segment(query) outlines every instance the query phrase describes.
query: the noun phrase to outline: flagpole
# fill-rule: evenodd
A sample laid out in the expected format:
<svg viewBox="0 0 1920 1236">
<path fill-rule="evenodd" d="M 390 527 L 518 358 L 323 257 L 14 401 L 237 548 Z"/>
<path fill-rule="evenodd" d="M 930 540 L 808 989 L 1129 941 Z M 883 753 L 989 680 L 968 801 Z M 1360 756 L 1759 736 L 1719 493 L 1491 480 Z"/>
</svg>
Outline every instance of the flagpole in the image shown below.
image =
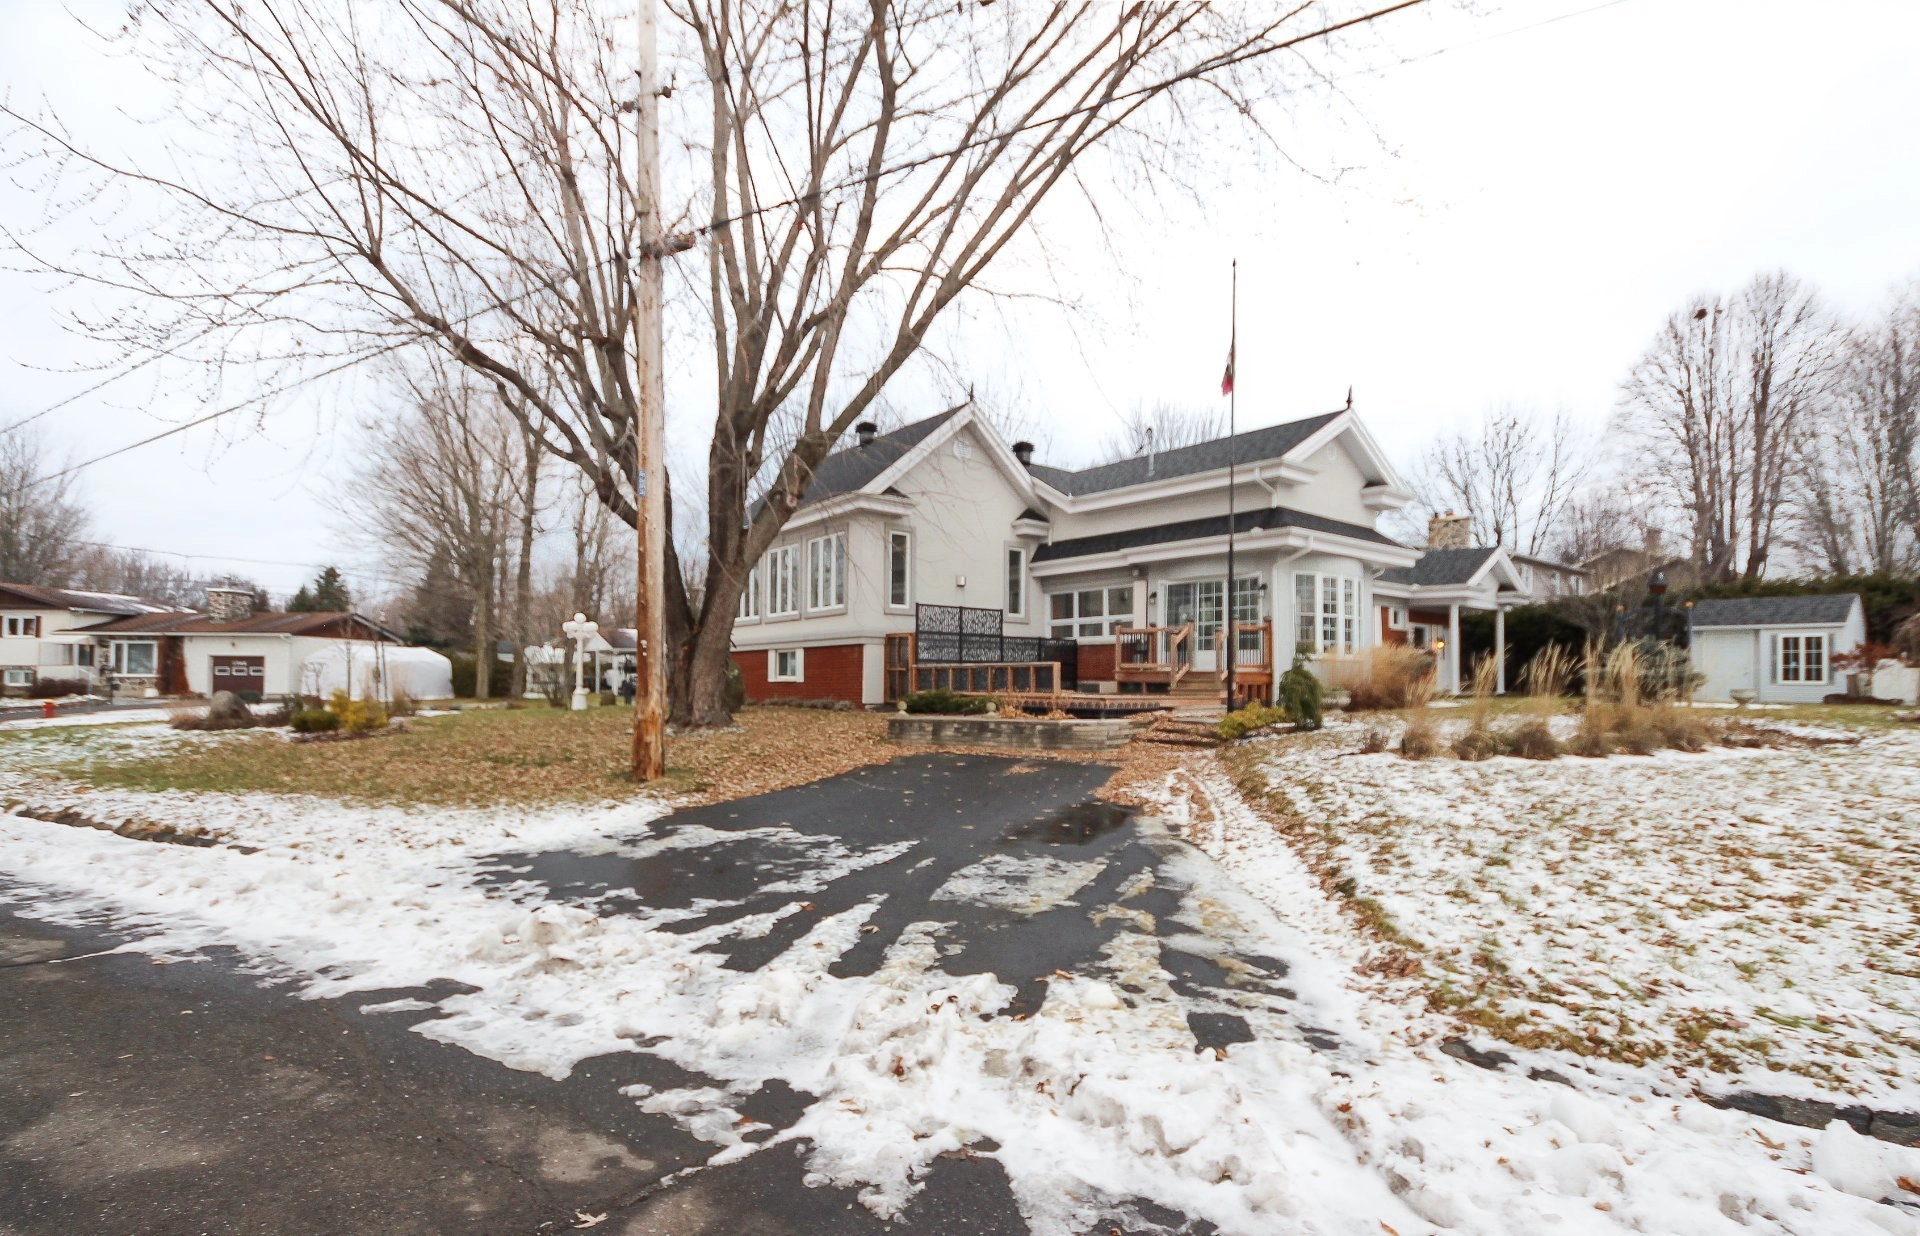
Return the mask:
<svg viewBox="0 0 1920 1236">
<path fill-rule="evenodd" d="M 1237 451 L 1237 371 L 1229 387 L 1229 465 L 1227 565 L 1224 601 L 1226 638 L 1224 652 L 1226 658 L 1225 691 L 1227 711 L 1232 711 L 1236 705 L 1237 632 L 1234 617 L 1236 514 L 1235 498 Z M 1232 263 L 1230 307 L 1230 369 L 1237 370 L 1237 256 Z"/>
</svg>

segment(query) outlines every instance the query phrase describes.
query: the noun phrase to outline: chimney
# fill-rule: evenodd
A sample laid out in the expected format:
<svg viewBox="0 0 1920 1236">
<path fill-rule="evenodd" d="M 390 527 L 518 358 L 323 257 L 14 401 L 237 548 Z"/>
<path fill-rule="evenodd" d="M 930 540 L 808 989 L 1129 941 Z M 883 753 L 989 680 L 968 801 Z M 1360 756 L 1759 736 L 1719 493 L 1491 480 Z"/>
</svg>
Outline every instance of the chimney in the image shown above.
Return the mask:
<svg viewBox="0 0 1920 1236">
<path fill-rule="evenodd" d="M 1650 560 L 1657 560 L 1663 556 L 1663 534 L 1661 529 L 1654 527 L 1643 528 L 1643 553 Z"/>
<path fill-rule="evenodd" d="M 1016 458 L 1023 467 L 1031 468 L 1034 449 L 1034 444 L 1029 441 L 1021 440 L 1013 443 L 1011 449 Z"/>
<path fill-rule="evenodd" d="M 855 427 L 858 446 L 863 449 L 867 448 L 873 443 L 878 431 L 877 424 L 868 421 L 858 423 Z"/>
<path fill-rule="evenodd" d="M 250 589 L 220 586 L 210 586 L 206 590 L 208 616 L 216 622 L 236 622 L 252 616 L 254 598 Z"/>
<path fill-rule="evenodd" d="M 1455 514 L 1449 511 L 1443 515 L 1430 517 L 1427 542 L 1430 549 L 1469 548 L 1471 537 L 1471 520 L 1469 516 Z"/>
</svg>

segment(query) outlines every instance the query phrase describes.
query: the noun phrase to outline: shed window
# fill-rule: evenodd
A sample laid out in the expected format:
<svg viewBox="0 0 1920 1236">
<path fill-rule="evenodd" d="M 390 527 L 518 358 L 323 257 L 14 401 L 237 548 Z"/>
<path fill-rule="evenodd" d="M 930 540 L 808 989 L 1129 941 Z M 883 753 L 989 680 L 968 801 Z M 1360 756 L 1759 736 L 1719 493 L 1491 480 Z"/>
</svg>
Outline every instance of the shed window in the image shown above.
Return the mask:
<svg viewBox="0 0 1920 1236">
<path fill-rule="evenodd" d="M 1775 666 L 1775 681 L 1779 683 L 1805 683 L 1819 684 L 1827 682 L 1827 637 L 1823 635 L 1781 635 L 1776 637 Z"/>
</svg>

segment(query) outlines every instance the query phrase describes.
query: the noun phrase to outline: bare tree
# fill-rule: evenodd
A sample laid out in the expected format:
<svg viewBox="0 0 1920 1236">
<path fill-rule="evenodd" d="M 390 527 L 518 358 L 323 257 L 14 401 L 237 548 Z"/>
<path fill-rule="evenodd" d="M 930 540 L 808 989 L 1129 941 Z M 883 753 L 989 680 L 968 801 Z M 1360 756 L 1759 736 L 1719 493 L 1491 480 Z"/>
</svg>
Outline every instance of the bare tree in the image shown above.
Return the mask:
<svg viewBox="0 0 1920 1236">
<path fill-rule="evenodd" d="M 1857 568 L 1886 573 L 1913 568 L 1920 559 L 1920 496 L 1915 483 L 1920 451 L 1920 289 L 1920 285 L 1899 293 L 1875 321 L 1848 334 L 1832 398 L 1811 426 L 1797 460 L 1795 522 L 1801 546 L 1833 573 L 1846 574 Z"/>
<path fill-rule="evenodd" d="M 106 160 L 71 140 L 60 123 L 19 113 L 16 146 L 165 201 L 151 241 L 116 229 L 92 260 L 33 255 L 41 265 L 129 291 L 152 311 L 90 324 L 142 352 L 233 357 L 237 336 L 295 378 L 326 370 L 338 354 L 426 344 L 499 387 L 545 449 L 587 477 L 603 504 L 633 522 L 639 265 L 706 238 L 702 272 L 677 289 L 710 340 L 716 377 L 707 465 L 707 566 L 697 608 L 671 562 L 667 574 L 673 715 L 679 722 L 721 723 L 733 614 L 746 573 L 791 516 L 818 463 L 919 353 L 942 314 L 1032 229 L 1037 209 L 1061 186 L 1089 193 L 1126 160 L 1124 196 L 1176 181 L 1208 140 L 1212 151 L 1326 77 L 1307 56 L 1315 44 L 1420 1 L 1284 5 L 957 5 L 945 0 L 850 4 L 669 0 L 667 80 L 683 79 L 665 123 L 684 137 L 668 185 L 689 205 L 660 211 L 677 238 L 641 234 L 652 203 L 636 202 L 631 11 L 586 0 L 144 0 L 131 50 L 175 81 L 192 135 L 147 165 Z M 780 409 L 797 409 L 801 432 L 775 453 L 767 431 Z M 749 508 L 749 480 L 769 467 L 776 478 L 765 501 Z"/>
<path fill-rule="evenodd" d="M 1812 291 L 1784 272 L 1758 276 L 1733 298 L 1702 297 L 1672 315 L 1633 369 L 1623 388 L 1623 424 L 1640 445 L 1640 464 L 1660 482 L 1665 498 L 1689 524 L 1693 565 L 1701 579 L 1758 578 L 1765 572 L 1780 526 L 1790 476 L 1805 450 L 1804 435 L 1833 375 L 1837 334 Z"/>
<path fill-rule="evenodd" d="M 73 475 L 57 475 L 61 470 L 35 430 L 19 429 L 0 435 L 0 581 L 47 586 L 70 584 L 84 552 L 88 517 L 74 489 Z"/>
<path fill-rule="evenodd" d="M 1566 524 L 1574 501 L 1588 475 L 1593 454 L 1592 445 L 1571 414 L 1563 410 L 1547 416 L 1507 404 L 1486 414 L 1476 428 L 1445 433 L 1430 446 L 1414 475 L 1413 486 L 1424 513 L 1452 512 L 1469 517 L 1474 544 L 1504 546 L 1513 552 L 1544 557 L 1556 551 L 1567 536 Z"/>
<path fill-rule="evenodd" d="M 1161 401 L 1150 405 L 1136 405 L 1120 417 L 1122 429 L 1103 440 L 1098 457 L 1100 462 L 1114 462 L 1155 451 L 1171 450 L 1226 436 L 1228 429 L 1226 410 Z"/>
<path fill-rule="evenodd" d="M 492 391 L 478 387 L 456 367 L 436 367 L 412 376 L 410 405 L 400 416 L 366 425 L 364 460 L 350 484 L 340 491 L 341 514 L 399 569 L 428 577 L 438 565 L 448 566 L 471 602 L 471 629 L 476 662 L 475 694 L 485 699 L 491 692 L 496 639 L 501 630 L 501 596 L 512 555 L 509 547 L 526 500 L 516 426 Z"/>
</svg>

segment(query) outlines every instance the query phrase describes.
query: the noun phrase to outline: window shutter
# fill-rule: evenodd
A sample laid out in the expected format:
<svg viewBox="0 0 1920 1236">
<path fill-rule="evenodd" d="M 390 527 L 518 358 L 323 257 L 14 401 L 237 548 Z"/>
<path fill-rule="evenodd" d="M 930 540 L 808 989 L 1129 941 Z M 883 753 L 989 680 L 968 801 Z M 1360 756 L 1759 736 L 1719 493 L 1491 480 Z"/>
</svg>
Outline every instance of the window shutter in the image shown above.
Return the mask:
<svg viewBox="0 0 1920 1236">
<path fill-rule="evenodd" d="M 1768 637 L 1769 645 L 1769 667 L 1768 682 L 1775 684 L 1779 684 L 1779 642 L 1780 638 L 1778 634 L 1773 634 Z"/>
</svg>

